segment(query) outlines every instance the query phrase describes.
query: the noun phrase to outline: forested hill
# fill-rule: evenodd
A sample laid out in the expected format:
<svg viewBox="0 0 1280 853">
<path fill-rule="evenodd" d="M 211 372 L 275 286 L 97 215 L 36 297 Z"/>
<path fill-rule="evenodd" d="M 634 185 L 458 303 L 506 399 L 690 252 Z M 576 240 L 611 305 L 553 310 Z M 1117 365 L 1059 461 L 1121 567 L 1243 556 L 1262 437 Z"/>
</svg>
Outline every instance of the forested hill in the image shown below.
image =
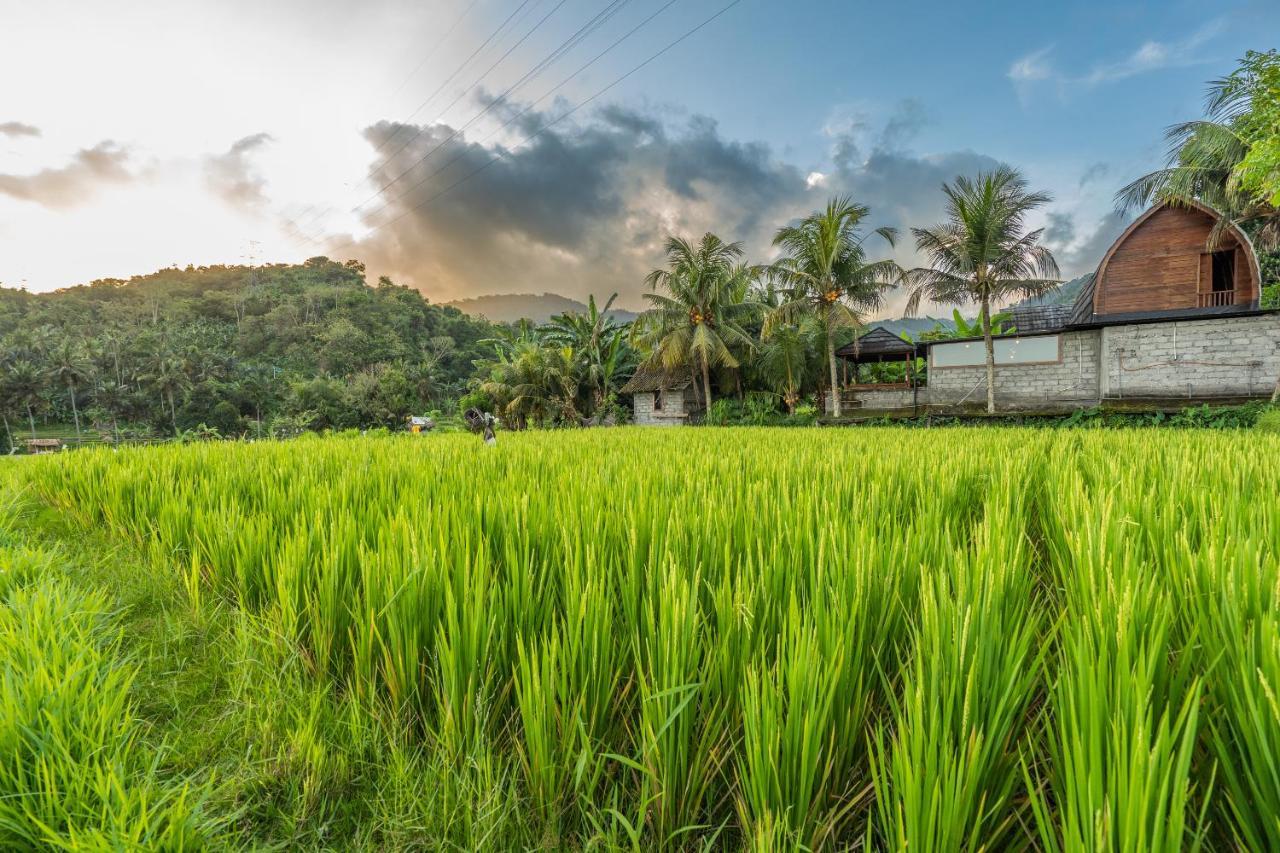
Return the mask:
<svg viewBox="0 0 1280 853">
<path fill-rule="evenodd" d="M 504 294 L 481 296 L 445 303 L 473 316 L 480 316 L 497 323 L 514 323 L 525 320 L 538 324 L 546 323 L 556 316 L 566 314 L 582 314 L 588 312 L 588 304 L 552 293 L 537 294 Z M 620 323 L 629 323 L 637 317 L 637 312 L 614 308 L 607 312 L 608 316 Z"/>
<path fill-rule="evenodd" d="M 226 434 L 253 431 L 274 420 L 312 428 L 401 423 L 405 414 L 444 404 L 459 394 L 478 354 L 477 342 L 492 335 L 493 325 L 452 308 L 429 304 L 418 292 L 383 279 L 370 288 L 362 265 L 315 258 L 299 265 L 187 267 L 122 280 L 108 279 L 45 294 L 0 288 L 0 412 L 14 430 L 51 421 L 104 429 L 127 423 L 162 433 L 208 425 Z"/>
</svg>

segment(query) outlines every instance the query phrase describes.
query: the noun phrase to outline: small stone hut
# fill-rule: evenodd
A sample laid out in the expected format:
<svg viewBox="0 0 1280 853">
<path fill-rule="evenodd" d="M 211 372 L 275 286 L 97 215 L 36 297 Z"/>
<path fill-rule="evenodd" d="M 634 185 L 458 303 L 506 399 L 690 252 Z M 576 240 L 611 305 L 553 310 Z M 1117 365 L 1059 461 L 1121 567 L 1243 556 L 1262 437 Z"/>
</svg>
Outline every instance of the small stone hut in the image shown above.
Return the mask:
<svg viewBox="0 0 1280 853">
<path fill-rule="evenodd" d="M 701 415 L 705 409 L 696 391 L 690 374 L 645 367 L 641 367 L 621 389 L 620 393 L 632 395 L 633 402 L 634 422 L 638 425 L 672 426 L 688 423 L 691 417 Z"/>
</svg>

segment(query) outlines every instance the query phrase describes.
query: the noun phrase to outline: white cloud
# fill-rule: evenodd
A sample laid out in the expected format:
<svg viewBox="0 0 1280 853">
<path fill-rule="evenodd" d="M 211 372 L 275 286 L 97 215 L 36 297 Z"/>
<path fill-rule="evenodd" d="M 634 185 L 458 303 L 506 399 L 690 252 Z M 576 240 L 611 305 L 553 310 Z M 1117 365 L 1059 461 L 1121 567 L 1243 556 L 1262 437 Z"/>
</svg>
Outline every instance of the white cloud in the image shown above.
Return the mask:
<svg viewBox="0 0 1280 853">
<path fill-rule="evenodd" d="M 806 177 L 806 187 L 810 189 L 817 187 L 825 186 L 828 179 L 827 175 L 819 171 L 812 171 Z"/>
<path fill-rule="evenodd" d="M 1047 58 L 1052 49 L 1052 45 L 1023 56 L 1011 65 L 1007 76 L 1016 83 L 1025 83 L 1044 80 L 1052 76 L 1054 71 Z"/>
<path fill-rule="evenodd" d="M 1048 83 L 1056 84 L 1061 96 L 1073 89 L 1085 89 L 1168 68 L 1192 65 L 1203 61 L 1199 56 L 1199 49 L 1223 31 L 1224 23 L 1220 18 L 1209 22 L 1184 39 L 1169 41 L 1148 40 L 1120 59 L 1096 64 L 1088 71 L 1073 73 L 1061 70 L 1050 60 L 1052 45 L 1021 56 L 1010 66 L 1007 75 L 1023 97 L 1027 97 L 1037 86 Z"/>
</svg>

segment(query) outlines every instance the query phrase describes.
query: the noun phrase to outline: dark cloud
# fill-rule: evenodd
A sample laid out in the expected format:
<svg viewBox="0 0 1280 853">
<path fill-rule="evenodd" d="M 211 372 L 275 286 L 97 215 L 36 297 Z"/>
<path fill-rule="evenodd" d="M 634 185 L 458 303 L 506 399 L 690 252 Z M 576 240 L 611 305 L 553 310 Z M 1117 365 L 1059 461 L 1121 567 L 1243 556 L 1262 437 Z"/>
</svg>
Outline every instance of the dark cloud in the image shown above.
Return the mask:
<svg viewBox="0 0 1280 853">
<path fill-rule="evenodd" d="M 906 149 L 919 133 L 930 122 L 927 113 L 922 103 L 915 99 L 906 99 L 900 103 L 883 128 L 877 142 L 877 148 L 886 151 L 897 151 Z"/>
<path fill-rule="evenodd" d="M 65 167 L 46 169 L 30 175 L 0 174 L 0 194 L 54 208 L 69 208 L 85 202 L 103 185 L 124 183 L 134 180 L 135 176 L 128 170 L 128 152 L 111 141 L 105 141 L 92 148 L 79 150 Z"/>
<path fill-rule="evenodd" d="M 1108 164 L 1101 162 L 1096 162 L 1089 166 L 1081 176 L 1078 186 L 1081 188 L 1094 181 L 1106 176 L 1109 172 L 1109 168 Z"/>
<path fill-rule="evenodd" d="M 1044 235 L 1045 244 L 1052 247 L 1064 247 L 1072 243 L 1076 237 L 1076 230 L 1074 217 L 1070 213 L 1056 212 L 1050 212 L 1047 216 L 1048 223 L 1045 228 Z"/>
<path fill-rule="evenodd" d="M 970 150 L 918 157 L 893 146 L 903 145 L 926 119 L 920 110 L 904 108 L 872 141 L 872 153 L 863 159 L 850 133 L 833 138 L 833 171 L 818 178 L 778 158 L 766 144 L 726 140 L 712 120 L 700 116 L 672 125 L 646 113 L 614 105 L 596 112 L 580 126 L 555 128 L 511 149 L 481 144 L 445 125 L 418 127 L 383 122 L 366 129 L 366 138 L 385 153 L 405 148 L 370 174 L 379 188 L 404 174 L 381 194 L 385 207 L 366 212 L 365 224 L 375 230 L 364 240 L 334 239 L 332 254 L 363 259 L 373 275 L 385 274 L 413 284 L 438 301 L 492 293 L 549 291 L 576 298 L 618 291 L 625 306 L 638 307 L 645 274 L 662 261 L 662 244 L 668 234 L 697 236 L 708 230 L 745 243 L 752 260 L 767 260 L 775 228 L 823 205 L 830 196 L 848 194 L 872 208 L 872 224 L 898 226 L 903 232 L 897 249 L 875 248 L 909 265 L 916 262 L 909 226 L 933 225 L 945 216 L 941 183 L 997 165 L 996 159 Z M 520 118 L 531 131 L 545 125 L 548 117 L 531 112 Z"/>
<path fill-rule="evenodd" d="M 230 205 L 239 209 L 253 211 L 261 209 L 267 202 L 264 192 L 265 181 L 254 169 L 251 159 L 253 152 L 273 140 L 268 133 L 263 132 L 239 139 L 224 153 L 207 157 L 204 166 L 206 184 L 213 193 Z"/>
<path fill-rule="evenodd" d="M 1106 252 L 1133 219 L 1131 214 L 1111 211 L 1082 239 L 1078 238 L 1078 228 L 1074 218 L 1071 214 L 1050 213 L 1045 235 L 1045 243 L 1053 252 L 1064 278 L 1070 279 L 1095 270 Z"/>
<path fill-rule="evenodd" d="M 697 118 L 673 128 L 648 115 L 615 106 L 599 111 L 585 125 L 549 131 L 513 149 L 481 145 L 447 126 L 409 127 L 383 122 L 366 130 L 368 141 L 388 152 L 413 141 L 370 175 L 380 188 L 403 175 L 383 193 L 385 208 L 371 210 L 366 222 L 378 229 L 358 246 L 346 246 L 340 254 L 364 258 L 372 272 L 389 274 L 417 285 L 434 298 L 447 299 L 486 293 L 546 290 L 580 298 L 589 293 L 621 292 L 629 304 L 638 305 L 643 276 L 661 260 L 661 243 L 669 233 L 698 234 L 711 228 L 731 239 L 758 237 L 779 206 L 802 201 L 807 189 L 800 171 L 773 159 L 767 146 L 726 141 L 711 120 Z M 522 116 L 533 131 L 545 124 L 548 116 Z"/>
<path fill-rule="evenodd" d="M 8 121 L 6 122 L 0 122 L 0 135 L 7 136 L 13 138 L 28 136 L 31 137 L 40 137 L 41 131 L 38 127 L 18 121 Z"/>
</svg>

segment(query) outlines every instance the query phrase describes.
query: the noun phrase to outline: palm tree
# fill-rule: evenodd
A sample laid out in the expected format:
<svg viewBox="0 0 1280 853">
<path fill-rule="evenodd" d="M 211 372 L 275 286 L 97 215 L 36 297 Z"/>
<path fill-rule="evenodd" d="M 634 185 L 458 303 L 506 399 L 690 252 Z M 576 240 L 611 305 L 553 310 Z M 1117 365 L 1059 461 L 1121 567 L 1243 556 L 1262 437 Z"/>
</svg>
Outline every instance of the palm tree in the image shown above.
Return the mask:
<svg viewBox="0 0 1280 853">
<path fill-rule="evenodd" d="M 887 290 L 902 280 L 902 268 L 892 260 L 868 261 L 864 243 L 869 235 L 862 231 L 863 220 L 869 215 L 870 209 L 845 197 L 833 199 L 824 211 L 816 212 L 797 223 L 780 228 L 772 243 L 784 251 L 784 257 L 768 269 L 769 273 L 783 288 L 784 303 L 769 314 L 764 331 L 766 337 L 772 335 L 777 324 L 794 322 L 800 315 L 811 314 L 819 320 L 829 367 L 834 416 L 841 416 L 841 396 L 839 392 L 835 337 L 840 329 L 861 328 L 865 314 L 878 309 Z M 894 246 L 896 230 L 882 227 L 871 232 Z"/>
<path fill-rule="evenodd" d="M 77 437 L 81 436 L 81 430 L 76 389 L 90 377 L 92 368 L 80 347 L 69 340 L 63 340 L 52 354 L 51 372 L 54 379 L 65 386 L 69 393 Z"/>
<path fill-rule="evenodd" d="M 1160 202 L 1177 205 L 1195 199 L 1217 210 L 1222 216 L 1210 239 L 1211 246 L 1223 236 L 1231 223 L 1250 226 L 1261 248 L 1271 249 L 1280 246 L 1280 210 L 1266 198 L 1249 190 L 1238 180 L 1240 168 L 1251 151 L 1249 116 L 1258 87 L 1253 86 L 1248 57 L 1238 72 L 1209 83 L 1206 119 L 1175 124 L 1166 131 L 1169 153 L 1165 167 L 1143 176 L 1124 187 L 1116 195 L 1122 209 L 1142 208 Z M 1254 61 L 1267 61 L 1266 55 L 1259 55 Z"/>
<path fill-rule="evenodd" d="M 913 228 L 918 250 L 930 260 L 931 267 L 912 270 L 909 275 L 912 286 L 906 312 L 914 315 L 922 300 L 953 304 L 978 303 L 986 356 L 987 412 L 995 413 L 995 379 L 991 305 L 1016 296 L 1035 297 L 1057 287 L 1058 266 L 1048 249 L 1038 244 L 1044 229 L 1025 232 L 1026 215 L 1052 200 L 1048 194 L 1028 191 L 1025 179 L 1014 169 L 1003 166 L 991 172 L 980 173 L 973 180 L 961 176 L 951 185 L 943 184 L 947 202 L 948 221 L 932 228 Z"/>
<path fill-rule="evenodd" d="M 523 428 L 530 422 L 541 425 L 557 420 L 569 423 L 578 423 L 576 400 L 579 388 L 577 356 L 570 347 L 543 346 L 537 340 L 525 339 L 517 342 L 511 351 L 500 353 L 495 361 L 488 364 L 489 376 L 478 387 L 493 399 L 505 420 L 515 428 Z"/>
<path fill-rule="evenodd" d="M 585 313 L 568 312 L 555 316 L 540 330 L 542 339 L 547 343 L 562 347 L 572 347 L 582 362 L 583 378 L 591 390 L 593 411 L 601 406 L 613 392 L 615 377 L 625 362 L 626 334 L 624 328 L 607 314 L 617 297 L 615 292 L 609 298 L 602 309 L 598 308 L 594 295 L 589 295 L 588 309 Z"/>
<path fill-rule="evenodd" d="M 701 372 L 704 405 L 709 409 L 711 402 L 710 370 L 712 366 L 735 368 L 740 364 L 730 348 L 736 345 L 751 349 L 755 343 L 739 324 L 759 308 L 745 297 L 749 283 L 758 277 L 759 269 L 742 262 L 743 250 L 740 243 L 725 243 L 716 235 L 707 232 L 696 245 L 683 238 L 669 237 L 666 247 L 667 268 L 654 270 L 645 281 L 652 288 L 666 291 L 643 294 L 651 306 L 637 321 L 637 328 L 650 347 L 650 364 L 668 370 L 686 365 Z"/>
<path fill-rule="evenodd" d="M 32 438 L 36 438 L 36 429 L 34 421 L 34 407 L 40 402 L 40 392 L 43 385 L 41 373 L 34 363 L 24 359 L 19 359 L 12 362 L 5 371 L 5 396 L 17 405 L 24 408 L 28 417 Z"/>
<path fill-rule="evenodd" d="M 794 414 L 804 384 L 809 375 L 814 355 L 826 333 L 815 316 L 804 316 L 796 322 L 772 325 L 768 336 L 761 340 L 756 364 L 770 386 L 780 394 L 789 414 Z"/>
<path fill-rule="evenodd" d="M 183 361 L 171 355 L 163 353 L 156 356 L 146 380 L 168 405 L 171 422 L 175 436 L 179 433 L 176 418 L 176 395 L 190 386 L 190 380 L 185 371 Z"/>
</svg>

